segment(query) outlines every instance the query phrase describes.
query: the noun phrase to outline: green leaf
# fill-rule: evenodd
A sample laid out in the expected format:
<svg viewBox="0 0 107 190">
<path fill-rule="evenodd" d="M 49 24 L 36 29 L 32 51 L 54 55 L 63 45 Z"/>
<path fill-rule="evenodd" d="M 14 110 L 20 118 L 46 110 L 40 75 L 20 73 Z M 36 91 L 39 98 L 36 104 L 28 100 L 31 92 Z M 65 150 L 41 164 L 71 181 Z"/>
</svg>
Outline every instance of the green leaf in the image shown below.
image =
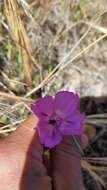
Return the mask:
<svg viewBox="0 0 107 190">
<path fill-rule="evenodd" d="M 12 54 L 13 50 L 12 52 L 13 48 L 12 43 L 10 38 L 9 37 L 6 48 L 7 50 L 7 56 L 8 60 L 11 60 L 12 58 Z"/>
<path fill-rule="evenodd" d="M 24 65 L 23 56 L 23 54 L 21 50 L 18 52 L 18 63 L 19 77 L 22 81 L 24 77 L 23 69 Z"/>
</svg>

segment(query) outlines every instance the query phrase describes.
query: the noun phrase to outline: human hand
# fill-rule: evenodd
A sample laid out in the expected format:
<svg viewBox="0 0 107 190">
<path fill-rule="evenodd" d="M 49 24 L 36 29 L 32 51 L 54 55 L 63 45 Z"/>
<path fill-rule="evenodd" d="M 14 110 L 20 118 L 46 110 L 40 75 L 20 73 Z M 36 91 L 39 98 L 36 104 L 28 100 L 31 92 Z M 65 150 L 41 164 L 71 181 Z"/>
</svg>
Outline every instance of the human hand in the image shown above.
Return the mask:
<svg viewBox="0 0 107 190">
<path fill-rule="evenodd" d="M 31 115 L 16 131 L 4 139 L 0 139 L 0 190 L 57 190 L 84 190 L 84 186 L 82 181 L 81 174 L 80 160 L 81 158 L 77 148 L 74 144 L 71 145 L 70 137 L 65 137 L 63 141 L 58 145 L 50 151 L 50 159 L 44 163 L 43 156 L 44 152 L 44 148 L 40 143 L 38 135 L 33 129 L 35 126 L 35 122 L 37 125 L 38 119 L 35 115 Z M 81 146 L 87 144 L 86 137 L 81 137 Z"/>
</svg>

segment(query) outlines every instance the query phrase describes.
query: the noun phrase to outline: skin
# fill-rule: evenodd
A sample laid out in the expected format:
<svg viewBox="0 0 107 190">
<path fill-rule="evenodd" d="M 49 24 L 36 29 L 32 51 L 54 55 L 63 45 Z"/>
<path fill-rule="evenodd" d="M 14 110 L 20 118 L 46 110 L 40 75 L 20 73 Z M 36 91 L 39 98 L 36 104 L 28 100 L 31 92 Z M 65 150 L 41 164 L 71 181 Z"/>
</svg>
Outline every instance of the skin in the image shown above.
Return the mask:
<svg viewBox="0 0 107 190">
<path fill-rule="evenodd" d="M 81 175 L 81 171 L 80 162 L 81 158 L 78 150 L 76 146 L 71 139 L 71 137 L 64 137 L 63 141 L 53 149 L 50 152 L 50 158 L 45 156 L 44 160 L 44 148 L 40 143 L 39 138 L 37 132 L 35 132 L 33 128 L 37 125 L 38 118 L 33 115 L 31 115 L 26 121 L 22 123 L 18 129 L 7 137 L 0 140 L 0 190 L 85 190 L 82 180 Z M 77 137 L 81 142 L 81 146 L 85 146 L 87 143 L 87 139 L 84 135 L 83 138 Z"/>
</svg>

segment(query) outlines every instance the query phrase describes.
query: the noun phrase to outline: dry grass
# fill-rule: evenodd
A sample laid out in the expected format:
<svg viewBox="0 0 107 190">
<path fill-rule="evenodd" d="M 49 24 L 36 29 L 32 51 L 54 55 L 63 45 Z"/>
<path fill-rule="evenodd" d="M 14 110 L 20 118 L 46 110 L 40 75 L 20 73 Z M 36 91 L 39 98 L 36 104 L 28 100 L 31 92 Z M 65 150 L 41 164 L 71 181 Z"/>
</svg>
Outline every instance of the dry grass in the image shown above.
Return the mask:
<svg viewBox="0 0 107 190">
<path fill-rule="evenodd" d="M 39 95 L 53 94 L 58 90 L 64 89 L 77 91 L 82 96 L 89 95 L 107 95 L 107 86 L 105 81 L 105 77 L 107 73 L 107 58 L 106 54 L 107 50 L 107 26 L 106 21 L 107 13 L 106 0 L 101 0 L 95 1 L 75 0 L 71 1 L 67 0 L 39 0 L 35 1 L 15 0 L 3 0 L 0 4 L 1 8 L 0 13 L 0 45 L 1 49 L 0 56 L 1 65 L 0 70 L 0 121 L 1 125 L 0 132 L 0 136 L 5 136 L 10 132 L 15 130 L 18 124 L 24 120 L 31 111 L 30 108 L 30 103 L 37 99 Z M 98 171 L 107 171 L 106 163 L 107 165 L 107 158 L 97 158 L 88 158 L 83 157 L 82 163 L 82 167 L 89 172 L 92 177 L 99 183 L 105 187 L 106 186 L 101 174 L 99 175 Z M 92 125 L 96 124 L 99 126 L 107 124 L 107 115 L 103 114 L 104 115 L 97 115 L 87 116 L 86 123 L 88 125 Z M 97 166 L 100 160 L 101 165 Z M 96 134 L 94 138 L 99 138 Z"/>
</svg>

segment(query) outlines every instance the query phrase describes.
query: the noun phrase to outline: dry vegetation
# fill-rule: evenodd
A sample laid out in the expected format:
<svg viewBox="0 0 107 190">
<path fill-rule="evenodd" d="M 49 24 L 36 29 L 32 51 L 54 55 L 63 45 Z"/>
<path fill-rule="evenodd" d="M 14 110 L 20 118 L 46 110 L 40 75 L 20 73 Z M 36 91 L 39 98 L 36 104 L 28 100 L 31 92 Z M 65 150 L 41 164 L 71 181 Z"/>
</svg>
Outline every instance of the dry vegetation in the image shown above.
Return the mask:
<svg viewBox="0 0 107 190">
<path fill-rule="evenodd" d="M 9 132 L 14 131 L 19 123 L 23 121 L 31 111 L 30 108 L 30 103 L 32 102 L 42 95 L 51 94 L 55 94 L 56 91 L 64 89 L 69 90 L 75 90 L 83 97 L 88 95 L 93 96 L 98 96 L 107 95 L 107 84 L 106 80 L 107 72 L 107 5 L 106 0 L 99 0 L 95 1 L 89 0 L 15 0 L 1 0 L 0 3 L 0 136 L 2 137 L 7 136 Z M 96 189 L 102 190 L 103 188 L 106 189 L 105 174 L 107 171 L 107 157 L 101 157 L 98 155 L 95 157 L 83 157 L 82 162 L 82 167 L 89 172 L 89 173 L 96 182 Z M 97 115 L 87 116 L 86 123 L 87 124 L 86 129 L 93 139 L 97 136 L 94 130 L 89 131 L 88 125 L 99 124 L 107 124 L 107 117 L 106 113 L 101 115 Z"/>
</svg>

